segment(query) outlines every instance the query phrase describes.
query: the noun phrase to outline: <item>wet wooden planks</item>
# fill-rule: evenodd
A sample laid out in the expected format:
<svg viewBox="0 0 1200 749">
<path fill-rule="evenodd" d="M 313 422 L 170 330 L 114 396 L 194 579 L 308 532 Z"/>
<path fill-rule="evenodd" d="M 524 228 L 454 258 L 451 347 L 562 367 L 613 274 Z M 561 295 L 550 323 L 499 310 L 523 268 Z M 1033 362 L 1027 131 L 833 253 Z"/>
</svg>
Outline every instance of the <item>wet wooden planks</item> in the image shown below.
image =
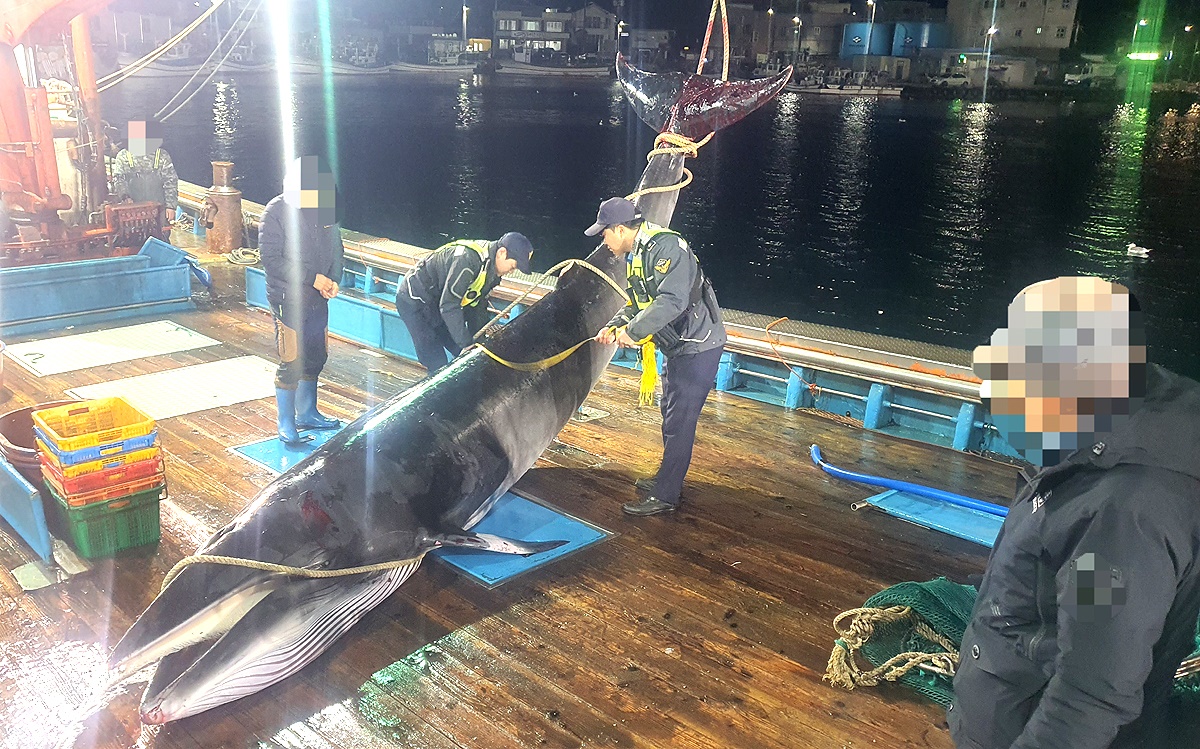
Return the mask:
<svg viewBox="0 0 1200 749">
<path fill-rule="evenodd" d="M 845 694 L 820 682 L 833 640 L 832 617 L 892 583 L 944 574 L 960 580 L 983 569 L 985 550 L 872 512 L 848 509 L 871 490 L 833 480 L 810 464 L 807 446 L 817 441 L 831 461 L 898 478 L 925 481 L 983 498 L 1005 502 L 1014 483 L 1014 469 L 966 455 L 870 433 L 714 392 L 702 418 L 692 471 L 685 487 L 686 509 L 676 515 L 631 521 L 618 506 L 634 497 L 633 478 L 653 473 L 661 448 L 657 410 L 633 408 L 637 385 L 633 374 L 612 367 L 588 403 L 613 414 L 597 422 L 571 423 L 517 488 L 618 533 L 617 537 L 492 591 L 484 589 L 433 561 L 306 671 L 257 695 L 161 729 L 141 726 L 136 712 L 140 683 L 102 701 L 104 655 L 156 592 L 168 568 L 234 515 L 272 477 L 228 449 L 274 434 L 274 405 L 269 399 L 164 420 L 160 425 L 172 494 L 164 506 L 161 545 L 101 563 L 89 575 L 48 590 L 23 595 L 5 572 L 0 580 L 0 747 L 48 746 L 52 735 L 67 746 L 268 747 L 741 747 L 950 746 L 941 710 L 897 687 Z M 270 317 L 220 299 L 211 308 L 170 318 L 223 342 L 220 346 L 41 378 L 10 368 L 8 408 L 48 400 L 69 387 L 247 354 L 273 356 Z M 325 411 L 350 419 L 420 378 L 421 369 L 336 340 L 320 396 Z M 0 532 L 0 560 L 6 570 L 28 560 L 29 550 Z"/>
</svg>

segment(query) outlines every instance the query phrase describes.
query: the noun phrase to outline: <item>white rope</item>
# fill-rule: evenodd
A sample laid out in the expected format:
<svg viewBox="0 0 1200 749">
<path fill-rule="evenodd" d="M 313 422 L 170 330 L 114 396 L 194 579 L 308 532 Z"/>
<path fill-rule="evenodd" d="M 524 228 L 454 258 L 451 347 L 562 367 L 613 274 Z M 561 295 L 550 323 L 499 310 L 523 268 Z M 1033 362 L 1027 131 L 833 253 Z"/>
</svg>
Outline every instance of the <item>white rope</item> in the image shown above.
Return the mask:
<svg viewBox="0 0 1200 749">
<path fill-rule="evenodd" d="M 261 6 L 262 0 L 253 5 L 254 11 L 228 50 L 206 78 L 185 100 L 169 113 L 164 115 L 163 111 L 174 101 L 200 72 L 207 66 L 208 60 L 201 67 L 169 102 L 154 115 L 160 122 L 164 122 L 184 107 L 201 91 L 205 88 L 236 48 L 249 29 Z M 226 35 L 218 44 L 209 59 L 219 50 L 222 44 L 251 6 L 247 5 Z"/>
<path fill-rule="evenodd" d="M 212 5 L 194 21 L 174 36 L 165 41 L 161 46 L 129 65 L 103 77 L 98 80 L 98 92 L 102 92 L 118 84 L 141 70 L 158 59 L 189 34 L 219 8 L 226 0 L 212 0 Z"/>
</svg>

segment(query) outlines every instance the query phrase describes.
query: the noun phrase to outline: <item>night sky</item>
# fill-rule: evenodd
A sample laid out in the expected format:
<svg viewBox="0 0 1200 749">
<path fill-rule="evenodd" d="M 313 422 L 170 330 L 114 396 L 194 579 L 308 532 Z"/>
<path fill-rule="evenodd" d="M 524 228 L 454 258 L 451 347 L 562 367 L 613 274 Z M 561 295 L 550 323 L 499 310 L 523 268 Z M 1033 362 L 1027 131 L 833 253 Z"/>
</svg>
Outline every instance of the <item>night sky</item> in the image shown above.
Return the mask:
<svg viewBox="0 0 1200 749">
<path fill-rule="evenodd" d="M 689 45 L 698 43 L 704 31 L 711 0 L 626 0 L 624 16 L 636 27 L 676 29 L 681 43 Z M 1137 16 L 1138 0 L 1079 0 L 1080 51 L 1098 53 L 1111 52 L 1117 43 L 1125 40 Z M 357 17 L 370 24 L 384 24 L 400 15 L 415 19 L 440 21 L 449 28 L 457 28 L 462 3 L 443 0 L 331 0 L 331 5 L 347 8 Z M 1193 34 L 1200 35 L 1200 0 L 1168 0 L 1168 18 L 1163 42 L 1168 43 L 1173 32 L 1185 38 L 1182 27 L 1189 22 L 1198 25 Z M 498 0 L 465 0 L 472 9 L 470 34 L 483 36 L 489 35 L 491 11 Z M 173 6 L 182 10 L 194 4 L 189 0 L 117 0 L 112 6 L 117 9 L 139 9 L 147 11 Z M 529 0 L 523 4 L 531 8 L 559 7 L 565 9 L 579 7 L 585 0 Z M 796 0 L 773 0 L 780 10 L 794 10 Z M 753 0 L 754 7 L 764 10 L 771 4 L 771 0 Z M 613 0 L 597 0 L 597 4 L 612 9 Z M 501 1 L 505 7 L 520 6 L 520 2 Z M 316 0 L 291 0 L 297 3 L 313 4 Z M 852 0 L 856 6 L 865 6 L 865 0 Z M 945 5 L 945 0 L 933 0 L 935 5 Z"/>
</svg>

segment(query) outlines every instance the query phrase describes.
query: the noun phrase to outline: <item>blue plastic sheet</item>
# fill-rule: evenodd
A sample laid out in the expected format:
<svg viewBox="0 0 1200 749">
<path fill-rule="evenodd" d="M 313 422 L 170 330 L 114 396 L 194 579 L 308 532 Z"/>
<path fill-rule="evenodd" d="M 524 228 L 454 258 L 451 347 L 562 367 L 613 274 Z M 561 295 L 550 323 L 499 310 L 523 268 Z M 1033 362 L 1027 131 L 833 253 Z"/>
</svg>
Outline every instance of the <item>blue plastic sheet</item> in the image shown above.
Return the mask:
<svg viewBox="0 0 1200 749">
<path fill-rule="evenodd" d="M 928 528 L 971 541 L 992 548 L 1004 518 L 990 513 L 975 510 L 896 490 L 890 490 L 864 500 L 868 503 L 894 516 Z"/>
</svg>

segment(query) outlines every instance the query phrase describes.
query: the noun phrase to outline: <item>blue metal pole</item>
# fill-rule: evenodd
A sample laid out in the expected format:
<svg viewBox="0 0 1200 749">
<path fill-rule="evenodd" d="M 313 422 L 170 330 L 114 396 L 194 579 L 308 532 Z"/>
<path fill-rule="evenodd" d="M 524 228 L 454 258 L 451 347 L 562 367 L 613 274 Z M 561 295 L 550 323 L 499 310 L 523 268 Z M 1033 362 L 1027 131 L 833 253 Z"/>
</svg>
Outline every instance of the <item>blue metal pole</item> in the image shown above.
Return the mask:
<svg viewBox="0 0 1200 749">
<path fill-rule="evenodd" d="M 823 461 L 819 447 L 814 443 L 810 451 L 813 462 L 827 473 L 841 479 L 910 493 L 1005 518 L 1008 512 L 1007 508 L 991 503 L 917 484 L 863 474 L 839 468 Z"/>
</svg>

